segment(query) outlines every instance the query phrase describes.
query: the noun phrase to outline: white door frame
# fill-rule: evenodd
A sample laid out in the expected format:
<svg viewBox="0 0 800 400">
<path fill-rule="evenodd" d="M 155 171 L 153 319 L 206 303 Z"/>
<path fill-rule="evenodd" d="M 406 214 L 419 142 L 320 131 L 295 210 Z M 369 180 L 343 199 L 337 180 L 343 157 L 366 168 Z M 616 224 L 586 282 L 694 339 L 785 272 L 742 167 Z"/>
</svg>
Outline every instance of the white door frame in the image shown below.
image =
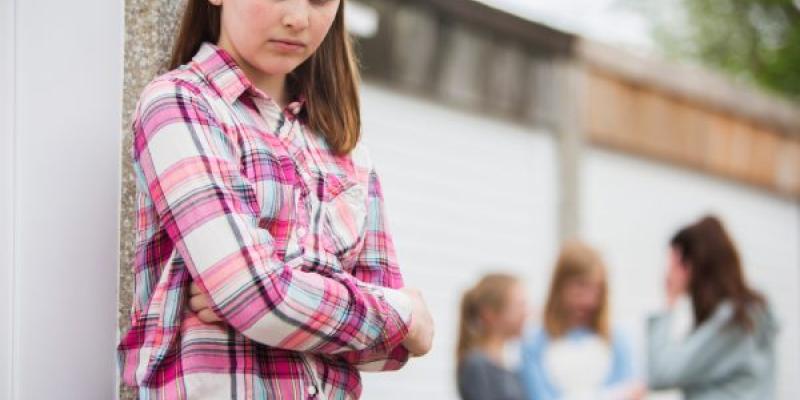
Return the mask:
<svg viewBox="0 0 800 400">
<path fill-rule="evenodd" d="M 16 32 L 15 17 L 15 0 L 5 0 L 0 3 L 0 398 L 14 399 L 13 365 L 16 358 L 14 351 L 15 331 L 14 314 L 14 231 L 15 223 L 14 219 L 15 197 L 14 183 L 15 169 L 15 88 L 16 84 L 15 65 Z"/>
<path fill-rule="evenodd" d="M 116 390 L 115 354 L 119 252 L 119 214 L 124 38 L 124 1 L 89 0 L 75 3 L 52 0 L 0 0 L 0 399 L 16 400 L 70 396 L 85 399 L 115 398 Z M 48 107 L 43 119 L 42 107 Z"/>
</svg>

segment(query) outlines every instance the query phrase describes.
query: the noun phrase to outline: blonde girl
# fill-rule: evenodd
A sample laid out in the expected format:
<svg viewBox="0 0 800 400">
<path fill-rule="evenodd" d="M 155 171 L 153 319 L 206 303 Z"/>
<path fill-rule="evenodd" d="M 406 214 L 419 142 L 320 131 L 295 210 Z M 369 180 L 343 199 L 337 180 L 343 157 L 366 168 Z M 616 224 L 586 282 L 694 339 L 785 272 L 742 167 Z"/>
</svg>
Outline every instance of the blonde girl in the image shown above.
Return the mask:
<svg viewBox="0 0 800 400">
<path fill-rule="evenodd" d="M 516 277 L 505 274 L 491 274 L 484 277 L 473 287 L 464 294 L 462 299 L 458 342 L 456 351 L 457 359 L 457 383 L 460 396 L 465 400 L 523 400 L 525 397 L 518 373 L 510 369 L 504 355 L 504 350 L 506 343 L 519 337 L 522 331 L 527 313 L 526 298 L 522 285 Z"/>
<path fill-rule="evenodd" d="M 543 400 L 566 399 L 603 399 L 618 400 L 639 399 L 643 394 L 643 387 L 633 381 L 630 352 L 624 338 L 610 327 L 606 268 L 600 256 L 594 249 L 579 241 L 569 241 L 563 246 L 553 273 L 544 313 L 542 326 L 526 337 L 523 349 L 523 379 L 530 399 Z"/>
</svg>

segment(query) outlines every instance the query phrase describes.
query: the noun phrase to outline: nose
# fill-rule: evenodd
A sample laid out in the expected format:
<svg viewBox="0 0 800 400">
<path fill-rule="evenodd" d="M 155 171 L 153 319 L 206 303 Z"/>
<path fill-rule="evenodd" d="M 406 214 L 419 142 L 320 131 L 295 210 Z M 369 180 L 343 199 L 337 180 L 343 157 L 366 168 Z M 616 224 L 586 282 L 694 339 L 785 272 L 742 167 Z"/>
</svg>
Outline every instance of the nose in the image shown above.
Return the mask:
<svg viewBox="0 0 800 400">
<path fill-rule="evenodd" d="M 290 30 L 301 31 L 309 27 L 310 7 L 309 0 L 293 0 L 288 2 L 287 7 L 282 19 L 283 25 Z"/>
</svg>

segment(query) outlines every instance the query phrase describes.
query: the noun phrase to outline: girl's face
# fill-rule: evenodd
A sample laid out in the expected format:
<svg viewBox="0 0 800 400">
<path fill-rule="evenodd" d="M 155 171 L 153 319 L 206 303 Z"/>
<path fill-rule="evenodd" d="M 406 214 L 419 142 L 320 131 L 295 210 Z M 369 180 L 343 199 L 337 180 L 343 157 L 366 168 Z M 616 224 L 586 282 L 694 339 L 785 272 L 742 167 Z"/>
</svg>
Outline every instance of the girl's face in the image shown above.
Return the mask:
<svg viewBox="0 0 800 400">
<path fill-rule="evenodd" d="M 232 54 L 245 68 L 263 75 L 285 75 L 293 71 L 316 51 L 326 36 L 336 16 L 341 0 L 208 0 L 213 4 L 222 7 L 220 36 L 218 44 Z"/>
<path fill-rule="evenodd" d="M 508 339 L 519 337 L 523 331 L 528 313 L 527 297 L 521 284 L 513 284 L 508 291 L 505 306 L 500 312 L 492 312 L 488 313 L 486 320 L 488 326 L 497 334 Z"/>
<path fill-rule="evenodd" d="M 570 318 L 573 322 L 581 324 L 588 324 L 591 320 L 592 316 L 598 311 L 602 298 L 604 282 L 604 278 L 600 272 L 596 272 L 585 276 L 575 277 L 566 282 L 563 292 L 563 303 L 569 311 Z"/>
<path fill-rule="evenodd" d="M 688 289 L 690 277 L 690 270 L 687 264 L 683 261 L 681 251 L 675 247 L 671 247 L 669 253 L 667 265 L 667 290 L 669 294 L 678 295 L 676 294 L 684 293 Z"/>
</svg>

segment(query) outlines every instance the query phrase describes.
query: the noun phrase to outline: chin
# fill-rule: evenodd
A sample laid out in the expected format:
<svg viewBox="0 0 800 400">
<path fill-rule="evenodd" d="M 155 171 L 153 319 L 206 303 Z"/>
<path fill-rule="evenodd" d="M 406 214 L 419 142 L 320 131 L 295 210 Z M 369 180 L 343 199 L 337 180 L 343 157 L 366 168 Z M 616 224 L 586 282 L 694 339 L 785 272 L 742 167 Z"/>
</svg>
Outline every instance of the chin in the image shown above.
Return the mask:
<svg viewBox="0 0 800 400">
<path fill-rule="evenodd" d="M 291 59 L 284 57 L 271 55 L 269 56 L 269 61 L 263 62 L 256 65 L 259 71 L 271 75 L 283 75 L 291 73 L 293 71 L 301 64 L 302 60 L 295 59 Z"/>
</svg>

